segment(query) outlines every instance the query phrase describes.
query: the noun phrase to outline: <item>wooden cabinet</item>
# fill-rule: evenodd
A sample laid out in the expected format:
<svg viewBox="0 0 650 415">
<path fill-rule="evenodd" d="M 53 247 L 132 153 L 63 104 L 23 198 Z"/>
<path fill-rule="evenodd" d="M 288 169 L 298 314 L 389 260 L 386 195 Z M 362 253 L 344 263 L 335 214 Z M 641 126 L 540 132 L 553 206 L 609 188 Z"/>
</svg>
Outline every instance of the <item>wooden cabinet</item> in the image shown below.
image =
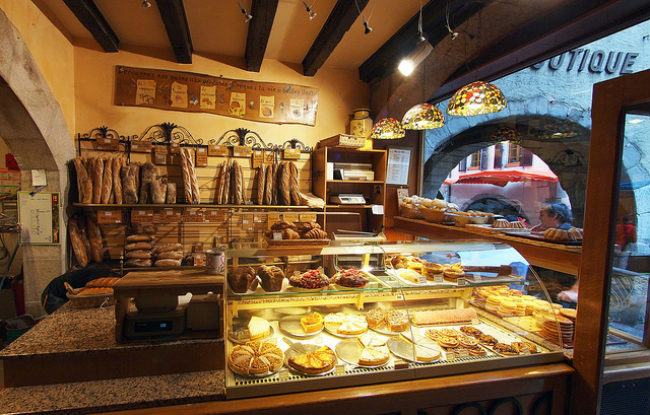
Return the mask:
<svg viewBox="0 0 650 415">
<path fill-rule="evenodd" d="M 312 185 L 314 194 L 326 201 L 323 228 L 330 234 L 338 229 L 378 232 L 383 229 L 384 219 L 383 210 L 386 187 L 385 183 L 386 177 L 387 151 L 383 150 L 362 150 L 346 148 L 324 147 L 313 151 L 313 180 Z M 349 180 L 329 178 L 327 174 L 328 163 L 357 163 L 370 164 L 374 174 L 373 180 Z M 336 204 L 331 202 L 331 197 L 342 194 L 362 194 L 366 200 L 366 204 Z M 377 207 L 373 213 L 373 206 L 381 206 L 381 213 L 376 213 Z"/>
</svg>

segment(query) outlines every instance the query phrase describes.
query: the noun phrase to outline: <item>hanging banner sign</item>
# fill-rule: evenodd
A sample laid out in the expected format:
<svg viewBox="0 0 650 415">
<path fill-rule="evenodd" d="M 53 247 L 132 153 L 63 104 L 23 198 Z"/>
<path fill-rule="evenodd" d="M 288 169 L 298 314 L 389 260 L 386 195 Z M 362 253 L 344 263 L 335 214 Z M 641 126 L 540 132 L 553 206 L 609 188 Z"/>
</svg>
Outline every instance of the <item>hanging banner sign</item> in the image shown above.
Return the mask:
<svg viewBox="0 0 650 415">
<path fill-rule="evenodd" d="M 300 124 L 314 126 L 318 104 L 318 89 L 299 85 L 239 80 L 185 72 L 128 67 L 118 65 L 116 68 L 114 104 L 122 106 L 136 106 L 188 112 L 201 112 L 260 122 L 283 124 Z"/>
</svg>

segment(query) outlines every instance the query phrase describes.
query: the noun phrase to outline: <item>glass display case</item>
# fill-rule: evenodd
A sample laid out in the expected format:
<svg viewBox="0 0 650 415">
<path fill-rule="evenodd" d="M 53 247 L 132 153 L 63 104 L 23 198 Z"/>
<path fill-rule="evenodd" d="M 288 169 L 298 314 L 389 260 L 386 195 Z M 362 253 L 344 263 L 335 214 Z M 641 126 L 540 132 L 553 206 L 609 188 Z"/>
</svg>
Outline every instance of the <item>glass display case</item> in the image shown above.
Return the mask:
<svg viewBox="0 0 650 415">
<path fill-rule="evenodd" d="M 226 392 L 228 398 L 264 395 L 431 377 L 561 361 L 564 357 L 561 345 L 572 341 L 574 312 L 550 302 L 548 294 L 532 269 L 518 252 L 504 243 L 482 242 L 437 242 L 423 241 L 314 248 L 311 252 L 303 247 L 275 249 L 267 248 L 230 250 L 224 309 Z"/>
</svg>

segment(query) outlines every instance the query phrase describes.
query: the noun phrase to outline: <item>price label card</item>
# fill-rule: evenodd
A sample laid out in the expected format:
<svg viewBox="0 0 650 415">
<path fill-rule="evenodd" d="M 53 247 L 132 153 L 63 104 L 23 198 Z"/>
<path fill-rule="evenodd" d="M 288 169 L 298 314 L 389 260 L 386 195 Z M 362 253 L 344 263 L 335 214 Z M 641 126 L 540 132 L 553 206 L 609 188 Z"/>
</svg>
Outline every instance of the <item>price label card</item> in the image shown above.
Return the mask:
<svg viewBox="0 0 650 415">
<path fill-rule="evenodd" d="M 373 214 L 378 215 L 383 215 L 384 213 L 384 206 L 382 205 L 373 205 L 371 209 Z"/>
<path fill-rule="evenodd" d="M 218 209 L 207 209 L 205 212 L 205 217 L 204 219 L 208 222 L 212 223 L 223 222 L 225 218 L 225 216 L 224 212 Z"/>
<path fill-rule="evenodd" d="M 122 211 L 104 210 L 99 210 L 97 213 L 97 222 L 101 224 L 122 224 Z"/>
<path fill-rule="evenodd" d="M 198 209 L 186 209 L 183 214 L 182 216 L 182 220 L 183 222 L 192 223 L 198 223 L 203 222 L 203 217 L 202 212 Z"/>
<path fill-rule="evenodd" d="M 180 143 L 173 143 L 173 142 L 169 144 L 169 152 L 172 154 L 179 154 L 180 152 L 180 147 L 181 149 Z"/>
<path fill-rule="evenodd" d="M 228 149 L 226 146 L 220 145 L 209 145 L 208 148 L 208 155 L 211 156 L 227 156 L 228 154 Z"/>
<path fill-rule="evenodd" d="M 207 166 L 208 162 L 208 159 L 207 148 L 202 147 L 198 147 L 196 150 L 196 166 L 199 167 L 203 167 Z"/>
<path fill-rule="evenodd" d="M 151 152 L 152 147 L 152 143 L 148 141 L 131 141 L 130 145 L 131 151 L 131 152 L 142 153 L 147 153 Z"/>
<path fill-rule="evenodd" d="M 143 210 L 135 209 L 131 211 L 131 223 L 152 223 L 153 221 L 154 214 L 153 210 Z"/>
<path fill-rule="evenodd" d="M 282 240 L 282 233 L 280 232 L 273 232 L 272 236 L 273 238 L 273 240 Z"/>
<path fill-rule="evenodd" d="M 97 149 L 102 150 L 118 150 L 119 146 L 119 139 L 109 138 L 103 137 L 105 138 L 98 138 L 96 142 L 94 147 Z"/>
<path fill-rule="evenodd" d="M 233 156 L 236 157 L 250 157 L 252 153 L 252 149 L 251 147 L 243 146 L 233 146 Z"/>
<path fill-rule="evenodd" d="M 265 216 L 264 215 L 254 214 L 253 215 L 253 221 L 256 223 L 262 223 L 264 222 Z"/>
<path fill-rule="evenodd" d="M 154 149 L 153 162 L 157 165 L 167 165 L 168 161 L 168 153 L 167 149 L 161 146 L 156 146 Z"/>
<path fill-rule="evenodd" d="M 444 275 L 440 274 L 438 275 L 434 275 L 434 282 L 442 283 L 444 281 L 443 276 Z"/>
<path fill-rule="evenodd" d="M 283 213 L 282 216 L 284 221 L 292 223 L 301 221 L 300 220 L 299 215 L 298 213 Z"/>
<path fill-rule="evenodd" d="M 270 150 L 265 150 L 264 153 L 264 164 L 269 165 L 273 165 L 275 162 L 275 152 Z"/>
<path fill-rule="evenodd" d="M 262 151 L 256 151 L 258 150 L 252 152 L 252 168 L 257 168 L 264 164 L 264 152 Z"/>
<path fill-rule="evenodd" d="M 398 301 L 403 301 L 404 299 L 404 295 L 400 293 L 395 295 L 395 300 Z"/>
<path fill-rule="evenodd" d="M 464 278 L 458 278 L 457 281 L 457 285 L 460 286 L 466 286 L 467 284 L 467 280 Z"/>
<path fill-rule="evenodd" d="M 181 221 L 181 214 L 180 210 L 174 209 L 164 209 L 160 211 L 154 216 L 155 222 L 162 223 L 177 223 Z"/>
<path fill-rule="evenodd" d="M 301 153 L 300 149 L 286 148 L 288 149 L 284 149 L 283 154 L 283 158 L 286 159 L 299 159 L 301 154 Z"/>
<path fill-rule="evenodd" d="M 299 215 L 300 219 L 300 221 L 305 222 L 316 222 L 317 218 L 317 217 L 316 213 L 303 213 Z"/>
<path fill-rule="evenodd" d="M 269 230 L 271 226 L 275 223 L 279 221 L 280 221 L 281 215 L 276 213 L 269 213 L 267 216 L 267 220 Z"/>
</svg>

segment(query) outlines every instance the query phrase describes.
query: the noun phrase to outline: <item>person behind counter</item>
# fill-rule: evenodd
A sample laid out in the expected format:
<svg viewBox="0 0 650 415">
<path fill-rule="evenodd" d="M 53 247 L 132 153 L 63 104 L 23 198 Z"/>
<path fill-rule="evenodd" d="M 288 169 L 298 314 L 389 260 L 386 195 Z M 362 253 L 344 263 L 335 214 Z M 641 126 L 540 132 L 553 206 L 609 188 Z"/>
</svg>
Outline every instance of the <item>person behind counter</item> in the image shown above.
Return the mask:
<svg viewBox="0 0 650 415">
<path fill-rule="evenodd" d="M 542 232 L 547 229 L 551 228 L 555 228 L 563 230 L 568 230 L 573 228 L 571 211 L 565 204 L 561 203 L 544 204 L 540 210 L 539 218 L 541 223 L 531 228 L 531 232 Z"/>
</svg>

